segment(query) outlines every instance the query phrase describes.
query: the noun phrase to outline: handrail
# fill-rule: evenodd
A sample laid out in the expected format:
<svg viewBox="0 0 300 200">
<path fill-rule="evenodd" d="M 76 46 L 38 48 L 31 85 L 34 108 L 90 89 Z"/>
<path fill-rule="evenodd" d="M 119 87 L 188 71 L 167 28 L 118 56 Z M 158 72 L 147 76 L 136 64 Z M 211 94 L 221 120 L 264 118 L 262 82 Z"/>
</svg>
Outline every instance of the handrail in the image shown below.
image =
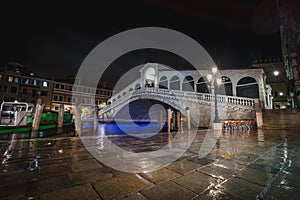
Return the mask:
<svg viewBox="0 0 300 200">
<path fill-rule="evenodd" d="M 202 93 L 187 91 L 171 90 L 155 88 L 143 88 L 131 91 L 127 91 L 126 95 L 122 95 L 121 98 L 117 99 L 105 108 L 99 112 L 99 114 L 104 113 L 109 109 L 113 108 L 127 101 L 131 98 L 133 98 L 139 95 L 146 94 L 154 94 L 158 96 L 163 98 L 166 97 L 170 98 L 175 97 L 188 99 L 192 99 L 205 101 L 214 103 L 214 95 L 209 93 Z M 255 103 L 255 99 L 243 97 L 230 96 L 222 95 L 217 95 L 217 102 L 219 103 L 223 103 L 237 105 L 252 107 L 254 107 Z"/>
</svg>

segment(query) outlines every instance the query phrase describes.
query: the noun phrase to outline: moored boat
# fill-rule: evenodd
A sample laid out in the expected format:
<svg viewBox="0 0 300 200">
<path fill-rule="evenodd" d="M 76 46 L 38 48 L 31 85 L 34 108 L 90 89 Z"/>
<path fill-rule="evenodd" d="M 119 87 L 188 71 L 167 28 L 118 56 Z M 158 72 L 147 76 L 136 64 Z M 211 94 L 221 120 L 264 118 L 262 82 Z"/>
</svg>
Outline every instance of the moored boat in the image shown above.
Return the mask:
<svg viewBox="0 0 300 200">
<path fill-rule="evenodd" d="M 7 133 L 15 132 L 30 131 L 32 127 L 33 118 L 34 118 L 35 107 L 33 104 L 24 102 L 2 102 L 0 109 L 1 116 L 0 114 L 0 134 Z M 41 117 L 39 129 L 44 129 L 53 128 L 57 127 L 58 117 L 58 113 L 53 111 L 44 111 Z M 68 113 L 64 113 L 64 117 L 63 126 L 73 125 L 72 114 Z"/>
</svg>

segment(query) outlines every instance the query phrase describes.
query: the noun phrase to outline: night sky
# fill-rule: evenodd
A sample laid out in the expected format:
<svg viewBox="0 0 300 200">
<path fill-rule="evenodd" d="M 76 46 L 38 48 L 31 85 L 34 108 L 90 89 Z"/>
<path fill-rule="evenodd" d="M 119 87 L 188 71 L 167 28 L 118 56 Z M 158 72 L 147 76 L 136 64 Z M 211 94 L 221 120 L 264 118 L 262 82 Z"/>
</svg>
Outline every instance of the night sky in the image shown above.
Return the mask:
<svg viewBox="0 0 300 200">
<path fill-rule="evenodd" d="M 279 28 L 279 18 L 274 0 L 247 0 L 243 1 L 233 0 L 222 1 L 212 0 L 193 0 L 189 1 L 171 0 L 142 0 L 138 1 L 109 1 L 110 3 L 95 5 L 84 3 L 30 5 L 26 4 L 14 4 L 1 7 L 0 63 L 4 64 L 10 61 L 15 61 L 23 64 L 28 71 L 34 71 L 37 76 L 60 79 L 71 75 L 75 76 L 77 71 L 84 59 L 93 48 L 109 37 L 122 31 L 134 28 L 150 26 L 169 28 L 179 31 L 193 38 L 203 46 L 221 68 L 240 68 L 249 66 L 256 59 L 282 56 L 281 52 Z M 178 65 L 189 68 L 185 61 L 173 54 L 156 50 L 139 50 L 120 57 L 111 65 L 102 80 L 114 81 L 131 67 L 148 62 L 158 62 L 169 65 Z"/>
</svg>

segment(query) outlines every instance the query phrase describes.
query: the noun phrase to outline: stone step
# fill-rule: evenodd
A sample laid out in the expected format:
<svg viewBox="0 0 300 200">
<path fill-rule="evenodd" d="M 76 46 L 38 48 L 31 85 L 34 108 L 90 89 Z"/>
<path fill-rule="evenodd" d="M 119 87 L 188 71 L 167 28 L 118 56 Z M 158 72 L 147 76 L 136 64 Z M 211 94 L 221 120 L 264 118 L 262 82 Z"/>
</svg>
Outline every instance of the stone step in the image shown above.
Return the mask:
<svg viewBox="0 0 300 200">
<path fill-rule="evenodd" d="M 263 128 L 270 129 L 300 129 L 300 114 L 299 109 L 287 109 L 285 110 L 265 110 L 261 113 L 263 113 Z"/>
</svg>

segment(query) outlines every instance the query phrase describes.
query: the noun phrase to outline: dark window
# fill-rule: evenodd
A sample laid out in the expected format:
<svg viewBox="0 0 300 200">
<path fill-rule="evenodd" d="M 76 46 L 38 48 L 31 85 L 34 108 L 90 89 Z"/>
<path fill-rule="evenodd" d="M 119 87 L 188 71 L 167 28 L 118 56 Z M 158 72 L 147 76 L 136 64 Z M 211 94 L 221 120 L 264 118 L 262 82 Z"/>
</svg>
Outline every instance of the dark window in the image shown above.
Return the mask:
<svg viewBox="0 0 300 200">
<path fill-rule="evenodd" d="M 59 96 L 59 101 L 63 101 L 63 96 Z"/>
<path fill-rule="evenodd" d="M 47 91 L 41 91 L 41 96 L 42 96 L 46 97 L 48 93 Z"/>
<path fill-rule="evenodd" d="M 55 88 L 59 89 L 59 84 L 55 84 Z"/>
<path fill-rule="evenodd" d="M 17 91 L 17 87 L 11 87 L 10 90 L 11 93 L 16 93 Z"/>
<path fill-rule="evenodd" d="M 23 88 L 22 92 L 23 94 L 27 94 L 28 90 L 28 88 Z"/>
<path fill-rule="evenodd" d="M 71 97 L 67 97 L 67 102 L 71 102 L 72 98 Z"/>
<path fill-rule="evenodd" d="M 53 100 L 56 101 L 58 100 L 58 96 L 56 95 L 54 95 Z"/>
<path fill-rule="evenodd" d="M 59 88 L 64 89 L 65 88 L 64 85 L 60 85 L 62 86 Z"/>
<path fill-rule="evenodd" d="M 38 96 L 37 95 L 37 90 L 36 89 L 32 89 L 32 97 Z"/>
</svg>

